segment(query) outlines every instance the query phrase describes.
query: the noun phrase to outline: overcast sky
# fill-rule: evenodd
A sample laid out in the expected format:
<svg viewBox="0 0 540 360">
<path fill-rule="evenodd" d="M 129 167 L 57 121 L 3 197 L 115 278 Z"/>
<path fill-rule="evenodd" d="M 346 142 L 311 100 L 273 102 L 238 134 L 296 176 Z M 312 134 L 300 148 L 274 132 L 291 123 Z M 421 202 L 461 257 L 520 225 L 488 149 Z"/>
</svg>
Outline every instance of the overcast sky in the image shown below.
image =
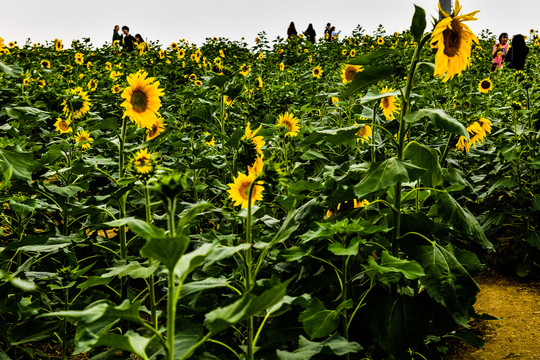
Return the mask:
<svg viewBox="0 0 540 360">
<path fill-rule="evenodd" d="M 389 34 L 409 28 L 415 4 L 424 8 L 428 17 L 428 30 L 431 29 L 431 16 L 437 16 L 437 0 L 298 0 L 191 0 L 187 1 L 177 0 L 80 1 L 74 0 L 0 0 L 0 36 L 7 42 L 16 41 L 22 46 L 29 37 L 33 42 L 40 43 L 59 37 L 67 45 L 74 39 L 89 37 L 96 47 L 112 41 L 112 29 L 115 24 L 129 25 L 132 34 L 141 33 L 146 40 L 159 41 L 165 47 L 174 41 L 184 38 L 199 45 L 203 43 L 206 37 L 222 36 L 234 40 L 241 40 L 242 36 L 251 43 L 258 32 L 265 31 L 270 39 L 280 36 L 285 37 L 289 22 L 294 21 L 299 32 L 304 31 L 309 23 L 313 23 L 318 37 L 322 37 L 325 24 L 330 21 L 344 35 L 350 35 L 357 25 L 362 25 L 368 34 L 372 34 L 381 23 Z M 540 0 L 462 0 L 463 12 L 482 11 L 477 15 L 478 21 L 467 23 L 477 35 L 483 29 L 488 29 L 497 34 L 504 31 L 512 35 L 518 33 L 528 34 L 530 29 L 540 29 Z"/>
</svg>

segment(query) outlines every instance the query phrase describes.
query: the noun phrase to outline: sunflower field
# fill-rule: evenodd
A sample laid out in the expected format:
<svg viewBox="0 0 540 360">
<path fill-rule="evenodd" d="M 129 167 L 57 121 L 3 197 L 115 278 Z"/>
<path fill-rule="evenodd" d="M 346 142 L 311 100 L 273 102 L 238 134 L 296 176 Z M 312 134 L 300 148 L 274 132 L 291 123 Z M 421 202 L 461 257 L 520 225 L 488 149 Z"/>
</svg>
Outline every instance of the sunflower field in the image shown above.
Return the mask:
<svg viewBox="0 0 540 360">
<path fill-rule="evenodd" d="M 462 14 L 457 0 L 455 12 L 428 26 L 424 10 L 416 7 L 410 30 L 388 35 L 382 26 L 370 36 L 359 27 L 348 37 L 313 44 L 302 37 L 270 40 L 261 32 L 254 45 L 215 37 L 198 48 L 184 40 L 162 47 L 158 43 L 142 44 L 133 52 L 126 52 L 114 44 L 95 48 L 87 38 L 68 45 L 57 39 L 49 43 L 17 45 L 0 38 L 0 324 L 0 359 L 249 359 L 443 359 L 448 338 L 457 338 L 479 347 L 482 343 L 466 325 L 470 319 L 490 316 L 476 313 L 473 307 L 479 288 L 473 279 L 494 255 L 506 268 L 522 277 L 538 274 L 540 263 L 539 129 L 540 41 L 534 29 L 528 37 L 529 55 L 523 72 L 504 67 L 490 73 L 494 35 L 486 31 L 475 36 L 466 25 L 477 13 Z"/>
</svg>

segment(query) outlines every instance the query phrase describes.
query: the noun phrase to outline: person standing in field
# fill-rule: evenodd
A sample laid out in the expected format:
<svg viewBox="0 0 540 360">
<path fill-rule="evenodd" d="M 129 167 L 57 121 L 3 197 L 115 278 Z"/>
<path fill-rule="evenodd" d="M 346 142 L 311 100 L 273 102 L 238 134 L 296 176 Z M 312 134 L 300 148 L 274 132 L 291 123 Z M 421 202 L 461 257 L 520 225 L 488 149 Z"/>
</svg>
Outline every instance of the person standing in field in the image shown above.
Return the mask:
<svg viewBox="0 0 540 360">
<path fill-rule="evenodd" d="M 513 36 L 510 49 L 508 51 L 505 61 L 508 64 L 507 67 L 517 70 L 523 70 L 525 65 L 525 61 L 527 56 L 529 52 L 529 49 L 526 44 L 523 35 L 518 34 Z"/>
<path fill-rule="evenodd" d="M 128 52 L 129 52 L 133 51 L 134 47 L 135 38 L 128 32 L 130 31 L 129 27 L 124 25 L 122 28 L 123 36 L 123 49 L 124 49 Z"/>
<path fill-rule="evenodd" d="M 327 23 L 327 24 L 324 31 L 324 36 L 325 40 L 330 41 L 331 39 L 331 23 Z"/>
<path fill-rule="evenodd" d="M 495 44 L 493 50 L 493 58 L 491 67 L 491 71 L 502 67 L 502 64 L 507 54 L 509 46 L 508 41 L 508 33 L 501 33 L 499 37 L 499 43 Z"/>
<path fill-rule="evenodd" d="M 114 43 L 116 40 L 117 44 L 120 44 L 122 39 L 122 38 L 118 31 L 120 30 L 120 29 L 119 25 L 115 25 L 113 32 L 112 42 Z"/>
<path fill-rule="evenodd" d="M 330 32 L 330 36 L 331 40 L 333 40 L 337 39 L 339 35 L 341 32 L 341 30 L 337 32 L 336 31 L 335 27 L 333 26 L 332 25 Z"/>
<path fill-rule="evenodd" d="M 291 39 L 289 38 L 297 36 L 297 30 L 296 30 L 294 22 L 291 22 L 287 30 L 288 39 Z"/>
<path fill-rule="evenodd" d="M 304 33 L 304 34 L 308 40 L 314 44 L 316 41 L 316 33 L 314 29 L 312 24 L 310 23 L 308 26 L 308 27 Z"/>
</svg>

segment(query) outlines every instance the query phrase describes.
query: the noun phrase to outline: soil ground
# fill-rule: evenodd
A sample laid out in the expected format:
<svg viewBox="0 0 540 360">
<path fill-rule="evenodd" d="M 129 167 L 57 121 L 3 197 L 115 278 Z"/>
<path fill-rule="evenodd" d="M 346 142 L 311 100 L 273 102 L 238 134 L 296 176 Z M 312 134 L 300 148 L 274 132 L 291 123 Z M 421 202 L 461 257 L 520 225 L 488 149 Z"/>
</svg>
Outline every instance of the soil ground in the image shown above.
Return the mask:
<svg viewBox="0 0 540 360">
<path fill-rule="evenodd" d="M 498 320 L 491 320 L 471 321 L 470 326 L 477 334 L 481 338 L 486 341 L 482 349 L 477 349 L 463 342 L 450 343 L 450 351 L 445 360 L 491 360 L 514 359 L 540 359 L 540 281 L 528 281 L 517 278 L 504 276 L 494 272 L 489 271 L 481 274 L 475 279 L 481 289 L 474 306 L 477 313 L 485 313 L 502 319 Z"/>
</svg>

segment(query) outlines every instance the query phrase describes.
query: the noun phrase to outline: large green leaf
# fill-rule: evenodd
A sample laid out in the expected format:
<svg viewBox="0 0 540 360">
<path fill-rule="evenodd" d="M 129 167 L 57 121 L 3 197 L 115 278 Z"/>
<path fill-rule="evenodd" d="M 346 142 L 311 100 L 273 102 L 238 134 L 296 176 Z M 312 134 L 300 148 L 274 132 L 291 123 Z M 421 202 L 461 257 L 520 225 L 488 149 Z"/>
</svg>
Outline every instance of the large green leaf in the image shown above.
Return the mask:
<svg viewBox="0 0 540 360">
<path fill-rule="evenodd" d="M 440 215 L 451 225 L 458 230 L 472 237 L 472 239 L 488 250 L 492 250 L 493 246 L 486 236 L 482 227 L 478 222 L 475 216 L 467 209 L 463 207 L 447 192 L 439 192 L 436 194 L 437 204 L 437 209 Z"/>
<path fill-rule="evenodd" d="M 362 71 L 356 73 L 353 80 L 349 86 L 342 95 L 343 99 L 354 94 L 365 88 L 366 88 L 380 81 L 392 76 L 393 72 L 393 67 L 389 65 L 382 65 L 378 66 L 373 66 L 366 68 Z"/>
<path fill-rule="evenodd" d="M 172 272 L 187 249 L 190 242 L 190 239 L 188 235 L 181 234 L 173 237 L 155 237 L 149 240 L 141 250 L 142 256 L 150 257 L 159 261 L 170 271 Z"/>
<path fill-rule="evenodd" d="M 361 98 L 360 101 L 363 104 L 369 103 L 375 101 L 391 96 L 400 96 L 402 91 L 398 90 L 397 90 L 385 93 L 374 93 L 370 92 Z"/>
<path fill-rule="evenodd" d="M 226 278 L 222 277 L 220 278 L 207 278 L 203 280 L 190 282 L 182 285 L 181 292 L 181 297 L 183 297 L 198 293 L 204 290 L 211 289 L 219 287 L 228 287 L 229 282 Z"/>
<path fill-rule="evenodd" d="M 241 321 L 251 316 L 254 316 L 279 302 L 285 295 L 286 288 L 291 279 L 282 283 L 275 277 L 269 280 L 262 281 L 262 284 L 255 285 L 253 289 L 245 294 L 235 302 L 225 307 L 218 308 L 206 314 L 204 323 L 214 335 Z"/>
<path fill-rule="evenodd" d="M 131 230 L 142 237 L 147 240 L 154 238 L 159 238 L 165 236 L 165 232 L 161 229 L 143 220 L 130 217 L 129 218 L 125 218 L 107 222 L 104 223 L 104 225 L 112 227 L 128 226 L 130 230 Z"/>
<path fill-rule="evenodd" d="M 108 268 L 108 272 L 101 275 L 104 278 L 112 277 L 116 276 L 120 277 L 129 276 L 134 279 L 143 278 L 147 278 L 151 276 L 155 272 L 159 266 L 157 262 L 152 265 L 147 267 L 140 263 L 136 261 L 126 264 L 120 265 Z"/>
<path fill-rule="evenodd" d="M 0 71 L 1 71 L 10 77 L 14 77 L 13 78 L 20 76 L 21 72 L 22 74 L 23 69 L 18 66 L 13 65 L 9 66 L 4 63 L 0 61 Z"/>
<path fill-rule="evenodd" d="M 376 261 L 369 257 L 368 258 L 368 265 L 363 265 L 371 277 L 373 272 L 382 275 L 389 273 L 400 273 L 406 278 L 411 280 L 413 279 L 417 279 L 425 275 L 423 268 L 415 261 L 410 261 L 397 258 L 391 255 L 386 251 L 382 251 L 381 256 L 381 264 L 379 265 Z"/>
<path fill-rule="evenodd" d="M 389 55 L 398 54 L 397 50 L 389 49 L 378 49 L 378 50 L 370 52 L 366 55 L 359 56 L 353 59 L 349 60 L 348 64 L 357 65 L 370 65 L 376 61 L 388 57 Z"/>
<path fill-rule="evenodd" d="M 355 353 L 362 350 L 362 346 L 355 342 L 349 342 L 343 337 L 335 333 L 333 336 L 321 342 L 316 342 L 308 340 L 300 334 L 299 339 L 299 343 L 298 348 L 294 352 L 290 352 L 282 350 L 276 350 L 277 355 L 280 360 L 308 360 L 315 355 L 320 353 L 327 346 L 335 355 L 342 356 L 351 353 Z"/>
<path fill-rule="evenodd" d="M 11 165 L 13 168 L 13 172 L 12 174 L 13 178 L 23 180 L 31 180 L 34 166 L 33 154 L 31 152 L 27 152 L 23 151 L 20 147 L 16 146 L 9 146 L 4 148 L 0 148 L 0 163 Z"/>
<path fill-rule="evenodd" d="M 426 27 L 426 15 L 424 9 L 414 4 L 415 8 L 415 13 L 414 13 L 410 30 L 416 42 L 419 43 Z"/>
<path fill-rule="evenodd" d="M 361 127 L 361 125 L 356 125 L 347 127 L 318 130 L 313 131 L 306 139 L 304 139 L 303 145 L 309 145 L 323 142 L 333 144 L 337 144 L 353 140 L 357 138 L 356 134 Z"/>
<path fill-rule="evenodd" d="M 91 304 L 84 310 L 75 310 L 61 311 L 40 315 L 44 317 L 53 316 L 76 318 L 85 323 L 90 324 L 98 320 L 107 318 L 112 319 L 122 319 L 142 325 L 143 321 L 139 315 L 139 309 L 142 302 L 134 302 L 132 305 L 127 299 L 117 306 L 110 302 L 105 300 L 99 300 Z"/>
<path fill-rule="evenodd" d="M 474 304 L 479 288 L 470 275 L 463 267 L 452 253 L 437 244 L 433 243 L 432 245 L 422 245 L 412 248 L 409 253 L 410 257 L 418 261 L 424 269 L 425 275 L 421 280 L 424 287 L 430 296 L 445 307 L 449 312 L 457 323 L 466 327 L 469 319 L 469 309 Z"/>
<path fill-rule="evenodd" d="M 413 165 L 426 169 L 426 173 L 421 178 L 425 185 L 433 187 L 443 186 L 442 171 L 440 165 L 437 151 L 420 144 L 415 141 L 410 141 L 404 150 L 404 157 L 410 160 Z"/>
<path fill-rule="evenodd" d="M 411 113 L 405 116 L 405 121 L 409 123 L 413 123 L 421 120 L 426 117 L 430 119 L 436 127 L 458 135 L 462 135 L 468 139 L 469 137 L 466 128 L 457 120 L 450 116 L 440 109 L 421 109 L 421 110 Z"/>
<path fill-rule="evenodd" d="M 379 163 L 372 163 L 369 169 L 363 176 L 358 184 L 354 188 L 355 195 L 360 199 L 365 198 L 365 195 L 389 188 L 399 182 L 409 182 L 418 179 L 425 171 L 425 169 L 406 163 L 395 158 L 391 158 Z"/>
<path fill-rule="evenodd" d="M 350 309 L 353 305 L 350 299 L 340 304 L 336 310 L 330 310 L 326 309 L 323 303 L 317 298 L 313 298 L 309 307 L 299 315 L 299 320 L 302 324 L 305 332 L 313 339 L 327 336 L 331 333 L 336 330 L 340 322 L 341 311 L 345 309 Z"/>
<path fill-rule="evenodd" d="M 339 242 L 335 242 L 329 245 L 328 248 L 329 251 L 338 256 L 353 256 L 358 254 L 360 242 L 365 243 L 361 238 L 357 237 L 350 241 L 352 242 L 346 248 L 344 245 Z"/>
<path fill-rule="evenodd" d="M 102 335 L 94 346 L 109 346 L 131 352 L 139 356 L 145 360 L 149 359 L 145 352 L 145 349 L 151 339 L 141 336 L 132 330 L 129 330 L 123 335 L 113 333 L 109 333 Z"/>
</svg>

